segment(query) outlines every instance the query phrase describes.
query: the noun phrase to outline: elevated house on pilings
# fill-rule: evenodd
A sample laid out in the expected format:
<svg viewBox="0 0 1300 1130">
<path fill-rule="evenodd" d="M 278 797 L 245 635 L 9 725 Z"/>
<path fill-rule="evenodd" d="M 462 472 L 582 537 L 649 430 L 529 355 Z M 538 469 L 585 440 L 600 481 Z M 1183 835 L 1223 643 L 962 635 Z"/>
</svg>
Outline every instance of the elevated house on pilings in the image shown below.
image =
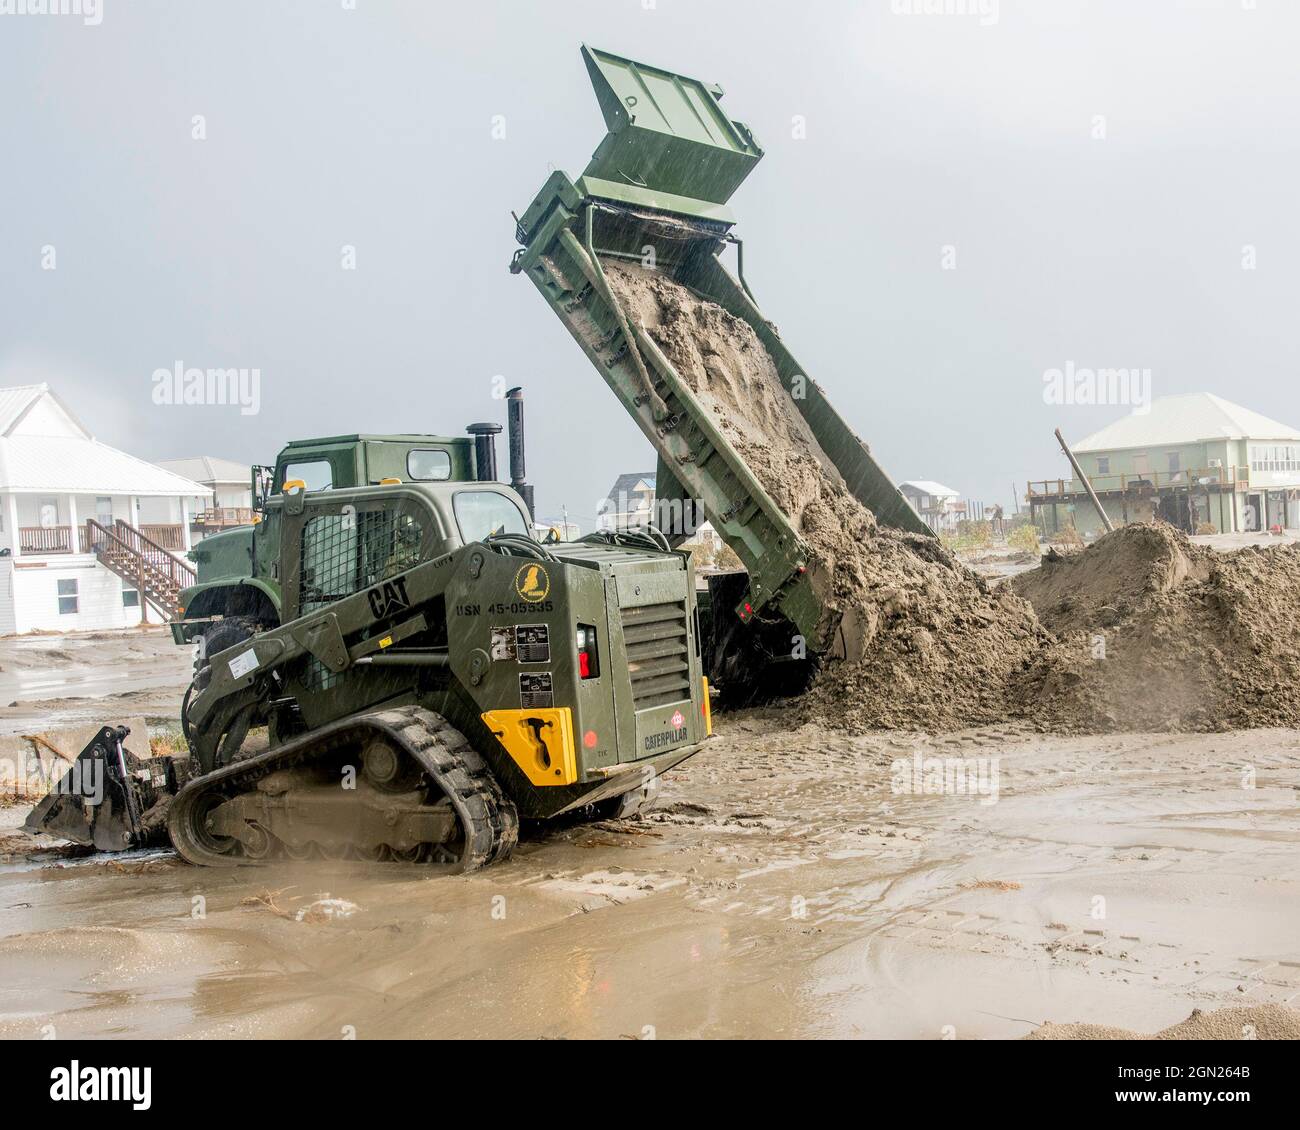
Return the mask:
<svg viewBox="0 0 1300 1130">
<path fill-rule="evenodd" d="M 1163 519 L 1191 534 L 1202 530 L 1228 533 L 1300 528 L 1300 431 L 1207 392 L 1156 398 L 1147 412 L 1130 414 L 1071 446 L 1113 525 Z M 1105 529 L 1080 480 L 1074 477 L 1029 481 L 1026 499 L 1036 523 L 1047 537 L 1072 524 L 1085 538 L 1099 535 Z"/>
</svg>

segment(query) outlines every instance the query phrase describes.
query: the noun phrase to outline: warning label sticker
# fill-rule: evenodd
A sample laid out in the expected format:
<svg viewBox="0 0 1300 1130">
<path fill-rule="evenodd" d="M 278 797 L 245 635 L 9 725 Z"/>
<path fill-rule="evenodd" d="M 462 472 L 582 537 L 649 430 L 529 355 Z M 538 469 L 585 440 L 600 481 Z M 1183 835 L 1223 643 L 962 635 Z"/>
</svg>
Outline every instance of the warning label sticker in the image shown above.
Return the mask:
<svg viewBox="0 0 1300 1130">
<path fill-rule="evenodd" d="M 254 650 L 250 648 L 229 661 L 229 669 L 232 678 L 239 679 L 260 666 Z"/>
<path fill-rule="evenodd" d="M 521 663 L 550 663 L 549 628 L 544 625 L 512 625 L 491 627 L 490 657 L 494 661 L 515 661 Z"/>
<path fill-rule="evenodd" d="M 521 708 L 534 708 L 553 707 L 554 701 L 552 675 L 546 671 L 537 673 L 523 673 L 519 674 Z"/>
<path fill-rule="evenodd" d="M 517 644 L 514 626 L 493 626 L 490 630 L 491 635 L 490 654 L 492 661 L 515 661 L 517 657 Z"/>
<path fill-rule="evenodd" d="M 547 625 L 517 625 L 516 630 L 518 653 L 518 661 L 522 663 L 546 663 L 550 661 L 549 631 Z"/>
</svg>

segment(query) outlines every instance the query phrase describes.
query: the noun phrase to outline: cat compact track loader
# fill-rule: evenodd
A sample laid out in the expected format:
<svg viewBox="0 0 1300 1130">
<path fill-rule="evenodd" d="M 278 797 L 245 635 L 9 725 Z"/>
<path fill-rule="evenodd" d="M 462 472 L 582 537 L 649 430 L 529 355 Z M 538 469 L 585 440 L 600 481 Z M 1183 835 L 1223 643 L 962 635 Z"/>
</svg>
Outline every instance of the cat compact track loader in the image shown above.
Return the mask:
<svg viewBox="0 0 1300 1130">
<path fill-rule="evenodd" d="M 184 700 L 182 722 L 190 747 L 187 782 L 137 779 L 140 762 L 123 755 L 122 732 L 87 747 L 82 759 L 103 761 L 125 792 L 110 821 L 76 790 L 76 782 L 106 779 L 87 765 L 32 813 L 32 831 L 79 828 L 86 814 L 87 842 L 117 850 L 144 842 L 164 806 L 171 843 L 192 864 L 224 865 L 316 856 L 424 862 L 466 872 L 510 854 L 522 819 L 543 819 L 590 806 L 598 814 L 628 814 L 655 793 L 658 774 L 698 751 L 711 729 L 707 685 L 701 674 L 693 574 L 687 557 L 650 533 L 594 535 L 581 541 L 544 546 L 532 538 L 523 499 L 500 483 L 392 483 L 342 490 L 284 492 L 266 503 L 276 513 L 285 623 L 206 658 Z"/>
</svg>

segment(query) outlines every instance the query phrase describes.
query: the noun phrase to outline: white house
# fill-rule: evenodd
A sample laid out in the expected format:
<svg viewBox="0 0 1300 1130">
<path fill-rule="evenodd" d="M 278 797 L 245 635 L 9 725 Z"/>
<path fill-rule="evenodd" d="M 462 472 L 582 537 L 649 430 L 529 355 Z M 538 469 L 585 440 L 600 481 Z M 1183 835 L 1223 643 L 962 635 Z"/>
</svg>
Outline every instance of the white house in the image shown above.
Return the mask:
<svg viewBox="0 0 1300 1130">
<path fill-rule="evenodd" d="M 118 627 L 139 623 L 144 615 L 158 622 L 193 572 L 182 559 L 190 545 L 189 498 L 211 498 L 209 489 L 97 441 L 47 385 L 43 384 L 0 389 L 0 634 Z M 142 582 L 146 607 L 140 607 Z"/>
<path fill-rule="evenodd" d="M 616 480 L 605 499 L 598 504 L 597 529 L 626 532 L 653 524 L 665 532 L 684 530 L 692 543 L 701 544 L 715 551 L 721 546 L 721 539 L 702 513 L 678 500 L 665 500 L 661 506 L 657 497 L 657 476 L 655 472 L 621 474 Z"/>
<path fill-rule="evenodd" d="M 956 528 L 957 521 L 965 516 L 965 507 L 961 502 L 959 492 L 934 481 L 922 480 L 909 480 L 899 484 L 899 489 L 908 503 L 934 532 L 950 531 Z"/>
<path fill-rule="evenodd" d="M 597 528 L 604 530 L 628 530 L 651 524 L 656 496 L 656 474 L 652 472 L 622 474 L 616 480 L 605 499 L 598 505 Z"/>
<path fill-rule="evenodd" d="M 230 527 L 251 524 L 253 519 L 251 465 L 211 456 L 210 455 L 159 461 L 155 465 L 166 471 L 206 487 L 206 493 L 188 499 L 191 529 L 191 536 L 198 539 Z"/>
</svg>

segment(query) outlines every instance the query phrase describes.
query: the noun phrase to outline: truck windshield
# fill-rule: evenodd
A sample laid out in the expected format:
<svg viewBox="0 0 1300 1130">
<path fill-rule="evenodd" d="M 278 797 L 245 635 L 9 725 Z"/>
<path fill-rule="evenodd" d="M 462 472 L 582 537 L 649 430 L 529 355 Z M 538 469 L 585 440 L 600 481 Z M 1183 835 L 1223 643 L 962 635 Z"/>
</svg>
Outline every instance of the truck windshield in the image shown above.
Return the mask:
<svg viewBox="0 0 1300 1130">
<path fill-rule="evenodd" d="M 526 534 L 527 530 L 522 514 L 516 504 L 508 497 L 494 491 L 464 491 L 454 494 L 453 507 L 462 538 L 464 542 L 480 541 L 492 535 L 503 533 Z"/>
<path fill-rule="evenodd" d="M 308 491 L 326 490 L 332 488 L 332 470 L 330 461 L 323 459 L 284 464 L 279 483 L 274 484 L 276 489 L 282 489 L 285 482 L 298 481 L 305 483 L 304 489 Z"/>
</svg>

